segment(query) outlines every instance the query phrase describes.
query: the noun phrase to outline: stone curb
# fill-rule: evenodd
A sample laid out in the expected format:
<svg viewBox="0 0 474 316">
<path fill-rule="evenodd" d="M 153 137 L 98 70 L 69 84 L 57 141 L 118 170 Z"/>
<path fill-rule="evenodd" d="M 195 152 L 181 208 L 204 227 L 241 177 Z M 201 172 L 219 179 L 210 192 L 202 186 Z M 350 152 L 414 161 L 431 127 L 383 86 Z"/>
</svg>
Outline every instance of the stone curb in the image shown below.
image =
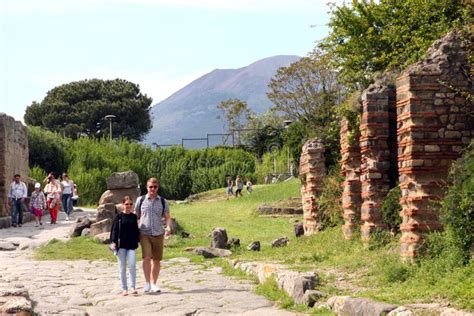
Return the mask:
<svg viewBox="0 0 474 316">
<path fill-rule="evenodd" d="M 379 302 L 366 298 L 346 296 L 335 296 L 329 297 L 325 303 L 315 304 L 320 299 L 326 295 L 322 292 L 314 290 L 319 282 L 319 278 L 316 272 L 298 272 L 289 270 L 286 266 L 274 263 L 250 262 L 241 262 L 235 259 L 233 260 L 229 259 L 228 262 L 234 269 L 239 269 L 249 275 L 256 276 L 260 284 L 264 283 L 269 277 L 274 277 L 277 282 L 279 288 L 285 291 L 289 296 L 293 298 L 296 304 L 304 304 L 310 307 L 315 306 L 328 309 L 339 315 L 373 316 L 377 315 L 398 316 L 430 315 L 451 316 L 474 316 L 474 312 L 459 310 L 452 308 L 444 307 L 438 304 L 409 304 L 400 306 L 383 302 Z"/>
</svg>

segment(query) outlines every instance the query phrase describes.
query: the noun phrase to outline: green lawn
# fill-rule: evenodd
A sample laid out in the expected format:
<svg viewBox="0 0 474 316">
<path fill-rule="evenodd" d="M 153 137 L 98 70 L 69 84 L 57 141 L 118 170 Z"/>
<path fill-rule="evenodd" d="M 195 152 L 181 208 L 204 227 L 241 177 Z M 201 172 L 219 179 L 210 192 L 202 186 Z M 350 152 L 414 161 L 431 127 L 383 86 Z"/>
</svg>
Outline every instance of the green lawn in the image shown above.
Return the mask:
<svg viewBox="0 0 474 316">
<path fill-rule="evenodd" d="M 228 201 L 224 199 L 225 189 L 214 190 L 201 195 L 198 201 L 187 204 L 171 204 L 172 216 L 176 218 L 181 229 L 191 234 L 190 238 L 182 239 L 178 234 L 166 242 L 165 258 L 184 256 L 200 261 L 205 260 L 183 250 L 187 247 L 209 245 L 212 228 L 221 227 L 226 229 L 229 237 L 239 237 L 241 242 L 241 247 L 233 250 L 233 258 L 245 260 L 278 261 L 289 265 L 298 270 L 316 270 L 322 278 L 321 290 L 329 295 L 356 295 L 399 304 L 421 302 L 450 302 L 452 307 L 474 309 L 474 267 L 473 263 L 463 267 L 451 267 L 445 259 L 423 259 L 416 265 L 406 265 L 400 262 L 399 257 L 398 242 L 399 236 L 389 239 L 388 244 L 378 246 L 374 243 L 368 247 L 357 238 L 353 241 L 343 240 L 340 227 L 333 227 L 312 236 L 296 238 L 293 233 L 293 224 L 295 220 L 302 220 L 302 216 L 273 218 L 274 217 L 259 217 L 256 210 L 259 205 L 290 197 L 299 196 L 299 184 L 297 179 L 276 185 L 254 186 L 254 192 L 241 198 L 234 198 Z M 66 243 L 54 242 L 40 248 L 36 256 L 41 259 L 97 259 L 116 260 L 105 247 L 85 238 L 76 238 Z M 282 236 L 288 236 L 291 242 L 287 247 L 271 248 L 271 240 Z M 246 245 L 255 240 L 261 241 L 261 252 L 246 251 Z M 263 287 L 268 296 L 272 297 L 271 291 Z M 283 299 L 282 305 L 287 306 L 288 302 Z"/>
</svg>

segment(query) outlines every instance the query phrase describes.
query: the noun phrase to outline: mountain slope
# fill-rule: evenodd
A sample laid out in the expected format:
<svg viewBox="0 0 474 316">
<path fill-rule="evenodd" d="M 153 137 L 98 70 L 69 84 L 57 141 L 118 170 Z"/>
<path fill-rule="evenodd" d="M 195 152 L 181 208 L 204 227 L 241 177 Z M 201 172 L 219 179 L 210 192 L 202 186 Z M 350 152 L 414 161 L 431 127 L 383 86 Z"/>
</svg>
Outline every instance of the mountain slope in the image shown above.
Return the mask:
<svg viewBox="0 0 474 316">
<path fill-rule="evenodd" d="M 263 113 L 272 105 L 266 95 L 269 81 L 275 74 L 278 68 L 287 66 L 296 61 L 301 57 L 289 55 L 281 55 L 263 59 L 239 69 L 216 69 L 195 80 L 166 99 L 153 106 L 151 110 L 153 125 L 152 129 L 145 139 L 144 143 L 171 144 L 181 144 L 181 138 L 195 138 L 206 137 L 206 133 L 223 133 L 224 122 L 217 118 L 219 112 L 216 107 L 220 102 L 230 98 L 237 98 L 248 103 L 249 107 L 257 113 Z M 205 146 L 205 142 L 194 142 L 194 145 Z"/>
</svg>

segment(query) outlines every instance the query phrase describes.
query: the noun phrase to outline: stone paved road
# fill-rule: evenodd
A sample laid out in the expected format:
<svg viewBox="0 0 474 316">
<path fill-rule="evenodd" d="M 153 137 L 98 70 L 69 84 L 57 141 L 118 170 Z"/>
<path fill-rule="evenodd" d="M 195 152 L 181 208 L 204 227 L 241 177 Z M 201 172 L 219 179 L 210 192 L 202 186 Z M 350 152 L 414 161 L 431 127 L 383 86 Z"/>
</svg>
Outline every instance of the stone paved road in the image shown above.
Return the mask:
<svg viewBox="0 0 474 316">
<path fill-rule="evenodd" d="M 218 314 L 233 315 L 293 315 L 295 314 L 274 307 L 273 303 L 253 293 L 254 286 L 251 282 L 231 279 L 220 274 L 220 268 L 190 263 L 187 258 L 178 258 L 164 262 L 159 281 L 163 292 L 159 294 L 144 294 L 141 263 L 137 264 L 137 279 L 138 295 L 123 297 L 119 295 L 121 291 L 117 264 L 112 262 L 98 261 L 37 261 L 32 258 L 32 248 L 53 238 L 66 239 L 70 223 L 62 220 L 64 213 L 61 213 L 57 226 L 48 224 L 42 230 L 35 228 L 33 223 L 27 223 L 21 228 L 12 228 L 0 230 L 0 240 L 8 240 L 19 245 L 18 249 L 13 251 L 0 251 L 0 286 L 11 285 L 23 286 L 28 290 L 30 297 L 34 302 L 34 311 L 42 315 L 55 314 L 100 315 L 212 315 Z"/>
</svg>

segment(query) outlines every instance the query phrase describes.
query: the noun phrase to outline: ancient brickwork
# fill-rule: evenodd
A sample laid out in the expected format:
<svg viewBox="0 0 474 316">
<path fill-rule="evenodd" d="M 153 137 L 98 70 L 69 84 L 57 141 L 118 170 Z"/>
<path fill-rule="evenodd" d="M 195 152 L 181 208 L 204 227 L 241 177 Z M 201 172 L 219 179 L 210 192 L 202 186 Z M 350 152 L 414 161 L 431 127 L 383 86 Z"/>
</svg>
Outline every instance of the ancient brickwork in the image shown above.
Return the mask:
<svg viewBox="0 0 474 316">
<path fill-rule="evenodd" d="M 304 216 L 304 227 L 305 235 L 310 235 L 320 230 L 321 226 L 319 210 L 317 203 L 317 200 L 322 190 L 323 183 L 323 179 L 326 174 L 324 152 L 324 147 L 319 139 L 313 139 L 306 142 L 303 147 L 300 161 L 299 172 L 302 183 L 301 192 Z"/>
<path fill-rule="evenodd" d="M 390 187 L 390 148 L 389 144 L 390 132 L 390 108 L 395 108 L 395 95 L 393 89 L 385 85 L 379 84 L 373 84 L 362 95 L 362 113 L 360 127 L 361 177 L 362 202 L 361 209 L 361 219 L 363 222 L 361 229 L 362 238 L 368 241 L 372 232 L 377 229 L 383 229 L 385 226 L 382 221 L 380 209 L 383 201 Z"/>
<path fill-rule="evenodd" d="M 424 235 L 428 232 L 438 230 L 442 228 L 437 215 L 437 201 L 442 198 L 447 179 L 448 171 L 452 161 L 459 157 L 461 149 L 470 142 L 474 135 L 472 117 L 467 114 L 473 110 L 471 104 L 453 90 L 473 92 L 472 82 L 467 81 L 466 67 L 467 63 L 466 55 L 456 34 L 451 32 L 444 38 L 436 42 L 429 51 L 427 59 L 415 64 L 397 79 L 397 102 L 398 140 L 399 144 L 398 161 L 402 194 L 401 255 L 408 260 L 424 250 Z"/>
<path fill-rule="evenodd" d="M 13 179 L 14 174 L 20 174 L 25 183 L 28 178 L 28 163 L 29 155 L 28 144 L 27 129 L 22 123 L 3 113 L 0 113 L 0 216 L 5 216 L 10 214 L 8 203 L 8 193 L 9 187 Z"/>
<path fill-rule="evenodd" d="M 401 254 L 404 259 L 411 260 L 424 250 L 426 233 L 442 229 L 438 216 L 439 200 L 443 197 L 448 179 L 448 172 L 453 160 L 458 158 L 463 148 L 474 139 L 473 105 L 467 101 L 466 95 L 474 92 L 472 81 L 468 79 L 469 69 L 466 50 L 456 32 L 451 32 L 432 46 L 428 51 L 425 59 L 413 65 L 397 78 L 395 91 L 387 83 L 391 80 L 379 81 L 368 88 L 362 95 L 362 108 L 360 130 L 360 164 L 362 236 L 365 240 L 370 239 L 370 233 L 377 228 L 385 228 L 381 218 L 380 207 L 390 187 L 395 186 L 397 178 L 402 191 L 401 206 Z M 357 147 L 346 142 L 350 127 L 342 121 L 341 132 L 342 173 L 345 177 L 343 201 L 345 224 L 343 230 L 348 237 L 353 229 L 352 216 L 357 213 L 357 206 L 352 197 L 357 194 L 357 189 L 353 184 L 357 182 Z"/>
<path fill-rule="evenodd" d="M 341 150 L 341 173 L 345 179 L 342 185 L 343 189 L 342 198 L 343 217 L 345 222 L 342 228 L 343 234 L 346 239 L 351 239 L 360 219 L 361 195 L 360 168 L 361 163 L 360 158 L 359 135 L 359 131 L 350 126 L 347 120 L 343 119 L 341 122 L 341 132 L 340 136 Z"/>
</svg>

